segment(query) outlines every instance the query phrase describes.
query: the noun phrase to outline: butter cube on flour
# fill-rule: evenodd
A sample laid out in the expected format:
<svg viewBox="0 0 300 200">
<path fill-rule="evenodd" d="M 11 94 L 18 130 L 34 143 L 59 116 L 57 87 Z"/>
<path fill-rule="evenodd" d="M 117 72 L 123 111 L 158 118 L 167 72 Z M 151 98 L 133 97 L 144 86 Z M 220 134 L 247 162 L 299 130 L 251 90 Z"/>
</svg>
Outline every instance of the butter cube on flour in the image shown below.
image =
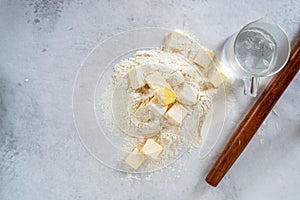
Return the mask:
<svg viewBox="0 0 300 200">
<path fill-rule="evenodd" d="M 154 140 L 152 139 L 147 139 L 146 143 L 144 145 L 141 150 L 146 156 L 151 158 L 153 159 L 157 159 L 161 152 L 162 152 L 163 148 L 163 147 Z"/>
<path fill-rule="evenodd" d="M 187 111 L 182 105 L 176 102 L 166 113 L 165 116 L 168 121 L 172 124 L 176 125 L 180 125 L 186 116 L 188 112 Z"/>
<path fill-rule="evenodd" d="M 167 110 L 167 106 L 160 105 L 158 100 L 155 96 L 154 99 L 153 97 L 149 103 L 148 102 L 148 107 L 150 111 L 151 111 L 154 116 L 158 117 L 162 117 L 166 111 Z"/>
<path fill-rule="evenodd" d="M 210 50 L 204 48 L 200 48 L 197 53 L 194 59 L 193 58 L 193 62 L 200 66 L 204 68 L 207 68 L 211 63 L 214 57 L 214 52 Z"/>
<path fill-rule="evenodd" d="M 135 67 L 128 72 L 129 79 L 131 86 L 133 89 L 137 89 L 143 87 L 145 84 L 145 79 L 144 81 L 145 77 L 144 79 L 143 69 L 140 67 Z"/>
<path fill-rule="evenodd" d="M 172 86 L 176 86 L 182 84 L 184 81 L 184 77 L 180 71 L 176 71 L 174 72 L 168 77 L 167 82 Z"/>
<path fill-rule="evenodd" d="M 176 95 L 174 91 L 170 88 L 166 87 L 159 87 L 161 88 L 157 88 L 154 92 L 157 99 L 164 105 L 168 105 L 172 103 L 176 100 Z"/>
<path fill-rule="evenodd" d="M 144 154 L 143 154 L 136 148 L 135 148 L 126 159 L 125 162 L 130 166 L 135 169 L 139 168 L 141 164 L 145 161 L 146 158 Z"/>
<path fill-rule="evenodd" d="M 211 67 L 211 68 L 207 70 L 206 75 L 212 85 L 216 88 L 217 88 L 226 80 L 226 76 L 222 73 L 219 73 L 217 69 L 215 67 Z"/>
<path fill-rule="evenodd" d="M 197 54 L 199 49 L 202 48 L 200 44 L 196 41 L 194 41 L 191 45 L 188 57 L 187 58 L 192 61 L 195 57 Z"/>
<path fill-rule="evenodd" d="M 168 36 L 166 42 L 166 47 L 171 50 L 171 51 L 180 53 L 181 54 L 186 57 L 187 57 L 189 53 L 192 40 L 188 35 L 182 32 L 178 31 L 172 31 Z"/>
<path fill-rule="evenodd" d="M 148 76 L 147 75 L 152 73 L 159 70 L 158 69 L 156 66 L 158 65 L 154 64 L 144 64 L 146 65 L 142 65 L 142 69 L 143 69 L 144 76 Z"/>
<path fill-rule="evenodd" d="M 187 83 L 186 82 L 183 86 L 175 88 L 175 93 L 177 97 L 177 100 L 181 103 L 187 105 L 192 105 L 196 104 L 197 100 L 197 94 L 198 94 L 195 88 L 189 84 Z"/>
<path fill-rule="evenodd" d="M 156 64 L 148 64 L 143 66 L 144 70 L 144 75 L 146 74 L 150 74 L 156 71 L 159 71 L 161 73 L 172 73 L 177 70 L 169 66 L 168 65 L 155 63 Z"/>
<path fill-rule="evenodd" d="M 172 88 L 160 74 L 160 73 L 156 71 L 146 77 L 146 82 L 149 86 L 150 88 L 154 90 L 155 97 L 164 105 L 167 105 L 174 102 L 176 98 L 176 96 Z"/>
<path fill-rule="evenodd" d="M 149 86 L 150 88 L 154 90 L 161 87 L 170 87 L 170 86 L 162 76 L 159 72 L 156 71 L 152 73 L 147 76 L 145 80 L 146 80 L 146 82 Z"/>
</svg>

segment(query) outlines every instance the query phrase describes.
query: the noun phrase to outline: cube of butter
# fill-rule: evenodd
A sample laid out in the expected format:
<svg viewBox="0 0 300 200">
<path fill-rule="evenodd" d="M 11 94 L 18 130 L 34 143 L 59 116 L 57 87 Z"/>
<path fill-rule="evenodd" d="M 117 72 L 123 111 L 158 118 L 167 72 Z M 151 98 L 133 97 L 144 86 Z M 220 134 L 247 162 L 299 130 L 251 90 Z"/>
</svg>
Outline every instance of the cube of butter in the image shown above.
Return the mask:
<svg viewBox="0 0 300 200">
<path fill-rule="evenodd" d="M 155 96 L 159 101 L 160 103 L 164 105 L 168 105 L 172 103 L 176 100 L 176 95 L 174 91 L 170 88 L 166 87 L 159 87 L 161 88 L 157 88 L 154 92 Z"/>
<path fill-rule="evenodd" d="M 177 71 L 173 72 L 170 76 L 169 78 L 168 76 L 167 82 L 172 86 L 176 86 L 182 84 L 184 81 L 184 77 L 180 71 Z"/>
<path fill-rule="evenodd" d="M 146 143 L 143 146 L 141 150 L 146 156 L 151 158 L 153 159 L 157 159 L 160 154 L 163 150 L 163 147 L 154 140 L 152 139 L 147 139 Z"/>
<path fill-rule="evenodd" d="M 144 74 L 144 76 L 148 76 L 147 75 L 159 70 L 157 69 L 156 65 L 152 64 L 146 64 L 141 66 Z"/>
<path fill-rule="evenodd" d="M 135 67 L 128 72 L 129 79 L 131 86 L 133 89 L 137 89 L 143 87 L 145 84 L 145 79 L 143 73 L 143 69 L 140 67 Z"/>
<path fill-rule="evenodd" d="M 226 80 L 226 76 L 222 73 L 219 73 L 217 69 L 215 69 L 217 68 L 213 66 L 207 70 L 206 75 L 212 85 L 216 88 L 217 88 Z"/>
<path fill-rule="evenodd" d="M 166 81 L 161 75 L 159 72 L 156 71 L 152 73 L 147 76 L 145 80 L 146 80 L 146 82 L 149 86 L 150 88 L 154 90 L 161 87 L 170 87 L 170 86 Z"/>
<path fill-rule="evenodd" d="M 194 59 L 198 52 L 200 48 L 202 48 L 200 44 L 196 41 L 194 41 L 191 45 L 188 57 L 187 58 L 192 61 Z"/>
<path fill-rule="evenodd" d="M 175 88 L 174 90 L 177 97 L 178 102 L 179 102 L 186 105 L 192 105 L 196 104 L 197 100 L 197 97 L 198 93 L 194 87 L 187 83 L 186 82 L 183 86 Z"/>
<path fill-rule="evenodd" d="M 152 113 L 154 116 L 159 117 L 159 118 L 163 116 L 167 109 L 167 106 L 166 106 L 159 104 L 159 100 L 155 97 L 153 98 L 152 98 L 150 102 L 149 102 L 147 106 L 148 106 L 148 108 Z"/>
<path fill-rule="evenodd" d="M 206 68 L 210 65 L 214 57 L 214 52 L 210 50 L 204 48 L 200 48 L 198 51 L 198 52 L 193 60 L 193 62 L 202 67 L 205 69 Z"/>
<path fill-rule="evenodd" d="M 143 154 L 136 148 L 134 148 L 134 149 L 126 159 L 125 162 L 130 166 L 135 169 L 139 168 L 141 164 L 145 161 L 146 158 L 144 154 Z"/>
<path fill-rule="evenodd" d="M 180 125 L 186 116 L 188 112 L 187 111 L 182 105 L 176 102 L 165 114 L 166 119 L 172 124 L 176 125 Z"/>
<path fill-rule="evenodd" d="M 181 54 L 186 57 L 187 57 L 189 53 L 192 40 L 188 35 L 182 32 L 178 31 L 172 31 L 168 36 L 165 44 L 167 48 L 174 52 L 177 52 Z"/>
</svg>

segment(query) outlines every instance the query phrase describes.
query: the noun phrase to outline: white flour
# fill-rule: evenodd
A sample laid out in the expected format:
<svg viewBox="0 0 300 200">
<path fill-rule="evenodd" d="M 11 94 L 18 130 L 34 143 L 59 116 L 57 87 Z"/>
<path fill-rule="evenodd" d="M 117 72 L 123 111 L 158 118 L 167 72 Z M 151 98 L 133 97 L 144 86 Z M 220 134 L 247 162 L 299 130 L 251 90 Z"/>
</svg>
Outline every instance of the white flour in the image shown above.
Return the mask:
<svg viewBox="0 0 300 200">
<path fill-rule="evenodd" d="M 113 81 L 102 95 L 101 102 L 103 113 L 107 124 L 114 134 L 125 141 L 120 148 L 124 151 L 131 152 L 134 147 L 140 148 L 144 143 L 146 138 L 154 138 L 162 143 L 164 148 L 158 159 L 154 160 L 148 159 L 142 164 L 145 171 L 152 171 L 165 166 L 177 158 L 188 149 L 201 147 L 201 128 L 207 114 L 211 106 L 213 96 L 217 90 L 211 86 L 207 79 L 203 74 L 200 68 L 187 59 L 177 53 L 172 52 L 159 49 L 153 50 L 139 51 L 132 57 L 128 59 L 120 61 L 114 68 Z M 154 95 L 142 89 L 134 90 L 130 87 L 128 79 L 128 72 L 131 68 L 142 66 L 147 64 L 156 67 L 161 73 L 163 77 L 167 80 L 174 71 L 179 71 L 185 76 L 185 81 L 198 90 L 198 99 L 196 104 L 191 106 L 184 105 L 189 112 L 180 127 L 176 127 L 169 124 L 165 118 L 157 119 L 152 119 L 150 113 L 142 110 L 140 115 L 134 115 L 139 105 L 143 102 L 149 101 L 149 97 Z"/>
<path fill-rule="evenodd" d="M 192 66 L 182 58 L 175 54 L 164 52 L 160 50 L 153 50 L 145 52 L 137 52 L 136 56 L 127 60 L 122 61 L 115 66 L 114 81 L 102 96 L 102 105 L 107 123 L 114 129 L 114 133 L 121 137 L 123 137 L 126 142 L 122 148 L 126 151 L 130 152 L 135 147 L 144 142 L 144 138 L 129 137 L 140 129 L 143 130 L 160 130 L 159 121 L 153 121 L 150 123 L 140 123 L 141 120 L 132 114 L 137 108 L 140 102 L 148 98 L 148 95 L 142 95 L 136 92 L 128 86 L 128 82 L 127 71 L 133 67 L 148 63 L 159 64 L 161 63 L 170 66 L 170 72 L 174 69 L 179 69 L 187 73 L 187 80 L 194 86 L 201 88 L 200 84 L 202 83 L 203 79 L 200 73 L 196 68 Z M 164 146 L 164 150 L 158 159 L 147 164 L 147 169 L 156 168 L 159 166 L 164 166 L 170 162 L 170 159 L 174 159 L 188 148 L 193 147 L 200 147 L 201 143 L 201 126 L 210 107 L 212 97 L 210 93 L 203 91 L 201 97 L 200 95 L 199 103 L 194 106 L 187 107 L 189 114 L 185 119 L 178 133 L 176 133 L 175 127 L 165 125 L 160 134 L 154 136 L 162 142 Z M 167 77 L 170 73 L 165 72 L 163 76 Z M 121 132 L 116 126 L 120 127 L 125 132 Z M 162 120 L 161 124 L 167 124 L 165 120 Z M 146 119 L 150 117 L 146 115 L 142 117 Z M 147 136 L 153 136 L 152 134 L 146 131 L 149 135 Z M 146 133 L 143 131 L 139 133 Z"/>
</svg>

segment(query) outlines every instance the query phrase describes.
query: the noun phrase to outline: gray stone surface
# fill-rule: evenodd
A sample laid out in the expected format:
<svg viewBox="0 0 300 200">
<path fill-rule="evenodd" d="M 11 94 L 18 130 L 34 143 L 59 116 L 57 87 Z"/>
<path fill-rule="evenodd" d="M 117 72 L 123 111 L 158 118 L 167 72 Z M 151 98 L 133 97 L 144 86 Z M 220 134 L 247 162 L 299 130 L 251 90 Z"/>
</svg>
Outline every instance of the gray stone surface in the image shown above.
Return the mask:
<svg viewBox="0 0 300 200">
<path fill-rule="evenodd" d="M 192 1 L 137 1 L 55 0 L 51 1 L 35 0 L 0 0 L 0 200 L 63 199 L 213 199 L 217 200 L 226 199 L 236 200 L 265 199 L 299 199 L 300 161 L 300 78 L 299 73 L 275 107 L 278 116 L 271 112 L 260 130 L 238 161 L 217 188 L 213 188 L 204 183 L 204 178 L 214 160 L 219 153 L 230 135 L 230 127 L 225 129 L 215 149 L 206 160 L 200 160 L 193 154 L 186 154 L 181 160 L 170 167 L 153 174 L 135 175 L 131 177 L 124 173 L 117 172 L 100 164 L 88 154 L 81 144 L 74 128 L 71 103 L 73 81 L 80 63 L 96 44 L 119 32 L 139 27 L 155 26 L 181 29 L 185 27 L 201 40 L 205 46 L 214 49 L 229 36 L 250 21 L 266 15 L 273 18 L 286 29 L 293 42 L 299 37 L 300 21 L 300 1 L 296 0 L 276 1 L 240 1 L 228 0 L 210 1 L 206 0 Z M 228 127 L 235 125 L 240 120 L 233 120 L 234 117 L 227 120 Z M 238 110 L 234 110 L 232 116 L 243 115 Z M 249 106 L 235 105 L 245 111 Z"/>
</svg>

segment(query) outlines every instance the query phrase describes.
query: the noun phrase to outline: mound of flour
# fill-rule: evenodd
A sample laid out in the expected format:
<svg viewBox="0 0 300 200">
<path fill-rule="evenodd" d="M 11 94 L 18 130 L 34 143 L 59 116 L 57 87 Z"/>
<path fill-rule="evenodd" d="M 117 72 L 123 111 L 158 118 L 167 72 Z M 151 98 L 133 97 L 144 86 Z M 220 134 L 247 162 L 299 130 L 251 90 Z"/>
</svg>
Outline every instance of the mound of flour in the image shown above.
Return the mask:
<svg viewBox="0 0 300 200">
<path fill-rule="evenodd" d="M 212 85 L 204 70 L 187 57 L 176 51 L 172 51 L 172 49 L 164 47 L 160 49 L 137 51 L 135 55 L 116 64 L 114 68 L 113 80 L 107 89 L 102 95 L 101 102 L 104 117 L 113 134 L 124 141 L 120 149 L 127 152 L 131 152 L 136 147 L 140 148 L 147 138 L 154 138 L 162 143 L 164 149 L 157 160 L 147 160 L 143 166 L 145 170 L 151 170 L 163 167 L 179 156 L 180 154 L 188 149 L 201 147 L 202 138 L 201 133 L 201 129 L 204 121 L 211 107 L 213 98 L 217 88 Z M 146 65 L 154 66 L 162 75 L 167 81 L 173 72 L 180 71 L 184 76 L 185 82 L 193 86 L 198 91 L 197 102 L 195 105 L 184 105 L 188 112 L 180 127 L 170 125 L 165 118 L 154 119 L 146 112 L 141 115 L 134 114 L 141 103 L 147 101 L 153 94 L 149 92 L 141 90 L 135 90 L 130 87 L 128 76 L 128 72 L 134 68 L 143 66 Z"/>
</svg>

